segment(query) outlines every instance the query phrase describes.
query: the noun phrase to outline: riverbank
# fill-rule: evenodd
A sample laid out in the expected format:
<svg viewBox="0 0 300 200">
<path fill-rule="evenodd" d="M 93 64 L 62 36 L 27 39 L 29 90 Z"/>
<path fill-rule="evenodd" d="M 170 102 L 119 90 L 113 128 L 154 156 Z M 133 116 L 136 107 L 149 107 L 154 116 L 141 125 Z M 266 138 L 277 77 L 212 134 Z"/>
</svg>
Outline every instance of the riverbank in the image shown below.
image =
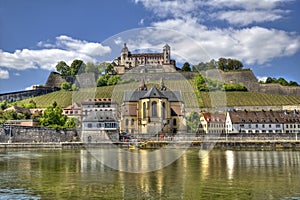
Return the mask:
<svg viewBox="0 0 300 200">
<path fill-rule="evenodd" d="M 275 140 L 270 141 L 260 140 L 237 141 L 227 140 L 220 140 L 218 141 L 179 141 L 175 142 L 169 141 L 149 141 L 146 143 L 135 143 L 134 145 L 138 148 L 143 149 L 149 149 L 172 148 L 194 148 L 209 149 L 234 150 L 300 150 L 300 140 L 291 140 L 287 141 Z M 128 148 L 134 144 L 129 142 L 118 142 L 112 143 L 108 142 L 98 143 L 91 143 L 87 144 L 80 142 L 57 142 L 53 143 L 0 143 L 0 149 L 12 149 L 16 148 L 20 149 L 31 148 L 50 148 L 73 149 L 95 148 L 108 147 L 110 145 L 114 145 L 121 148 Z"/>
</svg>

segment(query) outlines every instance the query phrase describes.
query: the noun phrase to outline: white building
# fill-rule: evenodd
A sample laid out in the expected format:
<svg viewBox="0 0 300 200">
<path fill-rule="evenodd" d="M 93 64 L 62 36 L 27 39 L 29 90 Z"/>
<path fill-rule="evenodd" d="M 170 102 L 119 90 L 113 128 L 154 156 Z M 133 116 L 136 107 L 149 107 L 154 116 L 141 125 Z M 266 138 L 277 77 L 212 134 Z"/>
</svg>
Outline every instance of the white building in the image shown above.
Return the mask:
<svg viewBox="0 0 300 200">
<path fill-rule="evenodd" d="M 280 133 L 284 132 L 284 116 L 282 111 L 246 111 L 248 110 L 240 111 L 234 111 L 236 110 L 227 112 L 226 117 L 226 125 L 225 130 L 227 134 L 236 133 Z"/>
</svg>

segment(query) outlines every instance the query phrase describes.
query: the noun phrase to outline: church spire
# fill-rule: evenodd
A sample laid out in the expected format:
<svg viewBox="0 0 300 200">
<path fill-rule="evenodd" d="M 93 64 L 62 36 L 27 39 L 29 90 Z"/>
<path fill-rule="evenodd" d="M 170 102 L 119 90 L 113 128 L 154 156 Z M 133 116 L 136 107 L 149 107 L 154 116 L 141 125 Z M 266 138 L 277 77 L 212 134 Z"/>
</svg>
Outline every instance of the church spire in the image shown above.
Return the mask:
<svg viewBox="0 0 300 200">
<path fill-rule="evenodd" d="M 143 78 L 139 86 L 139 90 L 147 90 L 147 87 Z"/>
</svg>

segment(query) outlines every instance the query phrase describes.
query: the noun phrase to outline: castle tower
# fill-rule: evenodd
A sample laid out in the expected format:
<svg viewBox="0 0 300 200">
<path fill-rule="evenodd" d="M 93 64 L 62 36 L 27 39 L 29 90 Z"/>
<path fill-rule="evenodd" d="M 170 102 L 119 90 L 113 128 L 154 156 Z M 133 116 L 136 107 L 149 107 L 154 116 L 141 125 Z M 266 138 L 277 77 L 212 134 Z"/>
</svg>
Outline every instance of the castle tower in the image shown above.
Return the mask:
<svg viewBox="0 0 300 200">
<path fill-rule="evenodd" d="M 128 58 L 129 51 L 126 45 L 126 44 L 125 42 L 121 52 L 121 65 L 125 65 L 126 61 Z"/>
<path fill-rule="evenodd" d="M 163 64 L 170 64 L 170 53 L 171 55 L 170 47 L 167 43 L 163 48 L 163 53 L 164 59 Z"/>
</svg>

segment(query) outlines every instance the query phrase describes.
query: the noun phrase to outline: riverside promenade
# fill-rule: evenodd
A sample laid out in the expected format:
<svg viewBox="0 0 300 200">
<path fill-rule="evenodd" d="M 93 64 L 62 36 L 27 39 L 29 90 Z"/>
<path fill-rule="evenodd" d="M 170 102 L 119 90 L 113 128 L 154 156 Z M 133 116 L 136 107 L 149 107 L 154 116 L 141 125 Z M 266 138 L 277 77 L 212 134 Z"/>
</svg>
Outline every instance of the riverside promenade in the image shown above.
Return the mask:
<svg viewBox="0 0 300 200">
<path fill-rule="evenodd" d="M 60 142 L 38 143 L 0 143 L 0 149 L 12 149 L 17 148 L 21 149 L 38 148 L 55 148 L 70 149 L 93 148 L 97 148 L 108 147 L 112 145 L 121 148 L 129 148 L 130 146 L 134 146 L 141 149 L 149 149 L 172 148 L 192 148 L 209 149 L 216 148 L 214 149 L 231 150 L 281 150 L 285 149 L 294 150 L 300 150 L 300 140 L 293 138 L 284 138 L 286 139 L 278 138 L 242 138 L 238 137 L 218 138 L 190 138 L 175 138 L 153 139 L 146 141 L 128 141 L 124 142 L 118 141 L 110 141 L 93 143 L 71 142 Z"/>
</svg>

